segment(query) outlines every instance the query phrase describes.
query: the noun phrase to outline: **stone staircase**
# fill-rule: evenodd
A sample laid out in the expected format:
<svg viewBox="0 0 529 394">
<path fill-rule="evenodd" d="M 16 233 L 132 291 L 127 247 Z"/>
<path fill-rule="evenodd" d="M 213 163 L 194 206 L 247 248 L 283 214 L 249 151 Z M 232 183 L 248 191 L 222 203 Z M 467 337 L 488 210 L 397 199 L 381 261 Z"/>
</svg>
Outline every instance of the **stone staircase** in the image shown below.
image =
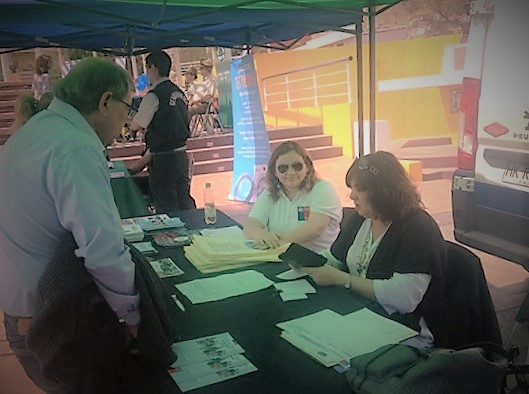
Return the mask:
<svg viewBox="0 0 529 394">
<path fill-rule="evenodd" d="M 10 129 L 15 118 L 14 107 L 16 99 L 19 95 L 23 94 L 32 95 L 33 93 L 30 86 L 25 82 L 0 82 L 0 145 L 4 143 L 8 139 L 12 132 Z"/>
<path fill-rule="evenodd" d="M 457 145 L 452 144 L 452 140 L 450 135 L 441 135 L 439 136 L 434 136 L 411 139 L 397 139 L 388 141 L 386 145 L 379 148 L 392 152 L 398 158 L 402 160 L 416 161 L 420 162 L 422 169 L 422 180 L 426 181 L 440 179 L 451 179 L 454 172 L 457 167 Z"/>
<path fill-rule="evenodd" d="M 188 151 L 192 153 L 195 161 L 194 174 L 216 173 L 233 170 L 233 133 L 228 133 L 204 137 L 188 139 Z M 332 137 L 323 134 L 321 125 L 308 126 L 269 128 L 268 133 L 271 152 L 281 143 L 288 140 L 294 140 L 306 148 L 313 160 L 329 158 L 342 156 L 342 147 L 332 145 Z M 118 144 L 108 148 L 109 157 L 114 160 L 137 160 L 145 147 L 143 143 L 134 142 Z"/>
</svg>

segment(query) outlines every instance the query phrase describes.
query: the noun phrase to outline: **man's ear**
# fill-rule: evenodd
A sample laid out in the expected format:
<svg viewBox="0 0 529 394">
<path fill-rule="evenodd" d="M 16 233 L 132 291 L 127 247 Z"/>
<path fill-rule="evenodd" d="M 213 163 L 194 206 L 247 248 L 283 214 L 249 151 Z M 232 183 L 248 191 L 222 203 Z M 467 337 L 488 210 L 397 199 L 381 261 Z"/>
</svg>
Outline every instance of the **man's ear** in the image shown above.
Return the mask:
<svg viewBox="0 0 529 394">
<path fill-rule="evenodd" d="M 109 103 L 112 98 L 113 94 L 112 93 L 107 91 L 102 94 L 99 101 L 98 108 L 98 109 L 101 113 L 102 114 L 106 116 L 108 114 L 109 110 Z"/>
</svg>

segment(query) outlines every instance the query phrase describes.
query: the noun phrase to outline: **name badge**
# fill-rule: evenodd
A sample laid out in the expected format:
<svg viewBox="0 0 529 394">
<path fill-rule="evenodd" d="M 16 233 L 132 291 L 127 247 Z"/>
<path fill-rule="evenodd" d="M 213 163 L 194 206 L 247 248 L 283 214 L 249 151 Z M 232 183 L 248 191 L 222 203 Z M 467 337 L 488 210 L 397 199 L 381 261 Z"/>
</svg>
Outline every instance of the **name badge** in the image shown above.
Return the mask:
<svg viewBox="0 0 529 394">
<path fill-rule="evenodd" d="M 306 207 L 300 206 L 297 208 L 298 216 L 298 221 L 307 221 L 310 215 L 310 207 Z"/>
</svg>

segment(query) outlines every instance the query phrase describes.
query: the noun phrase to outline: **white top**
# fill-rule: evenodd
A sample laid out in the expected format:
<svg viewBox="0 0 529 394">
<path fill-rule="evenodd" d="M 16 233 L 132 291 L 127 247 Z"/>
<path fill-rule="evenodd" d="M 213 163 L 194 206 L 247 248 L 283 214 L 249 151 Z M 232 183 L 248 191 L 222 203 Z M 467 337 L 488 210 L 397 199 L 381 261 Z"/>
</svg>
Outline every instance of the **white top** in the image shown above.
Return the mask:
<svg viewBox="0 0 529 394">
<path fill-rule="evenodd" d="M 94 279 L 102 294 L 119 318 L 123 318 L 130 324 L 137 324 L 139 320 L 138 302 L 139 298 L 134 286 L 134 267 L 129 250 L 124 244 L 124 234 L 118 212 L 113 197 L 103 145 L 94 131 L 78 111 L 65 102 L 54 99 L 47 110 L 43 110 L 34 116 L 7 141 L 0 157 L 0 200 L 4 208 L 0 210 L 0 308 L 14 316 L 32 316 L 38 282 L 54 253 L 60 241 L 68 232 L 72 233 L 78 246 L 74 254 L 85 259 L 85 266 Z"/>
<path fill-rule="evenodd" d="M 157 95 L 151 91 L 149 91 L 142 99 L 141 103 L 135 116 L 134 117 L 133 121 L 145 129 L 148 127 L 152 120 L 159 107 L 159 100 Z M 161 83 L 171 79 L 168 77 L 159 78 L 155 83 L 151 85 L 150 90 L 152 90 Z"/>
<path fill-rule="evenodd" d="M 318 180 L 310 192 L 301 191 L 292 201 L 283 193 L 280 193 L 279 199 L 274 202 L 268 190 L 263 191 L 258 197 L 248 216 L 264 224 L 271 232 L 288 232 L 296 230 L 305 224 L 310 212 L 316 212 L 324 214 L 330 217 L 331 221 L 320 237 L 309 242 L 304 243 L 303 246 L 316 252 L 319 252 L 330 247 L 335 240 L 339 232 L 339 225 L 342 219 L 342 208 L 340 199 L 333 185 L 324 180 Z"/>
<path fill-rule="evenodd" d="M 431 275 L 420 273 L 394 273 L 390 279 L 374 279 L 373 283 L 376 300 L 385 310 L 388 314 L 399 313 L 404 314 L 413 312 L 422 300 L 427 290 L 431 280 Z M 346 263 L 350 273 L 353 275 L 365 278 L 367 269 L 369 263 L 377 248 L 387 231 L 381 234 L 379 238 L 373 241 L 368 246 L 364 241 L 370 237 L 372 223 L 370 219 L 365 219 L 360 228 L 346 256 Z M 427 325 L 425 320 L 421 317 L 419 321 L 420 331 L 420 335 L 403 342 L 405 344 L 417 347 L 432 347 L 434 339 L 432 334 Z M 328 264 L 335 266 L 336 268 L 343 269 L 343 264 L 333 256 L 329 249 L 321 253 L 328 259 Z M 363 255 L 368 257 L 367 265 L 364 270 L 361 263 Z M 363 250 L 367 246 L 367 254 Z"/>
<path fill-rule="evenodd" d="M 217 88 L 217 84 L 215 78 L 211 75 L 203 78 L 202 83 L 196 84 L 195 91 L 192 97 L 194 102 L 204 101 L 210 99 L 205 99 L 206 96 L 213 96 Z"/>
<path fill-rule="evenodd" d="M 48 73 L 44 73 L 40 74 L 34 73 L 33 83 L 34 97 L 36 100 L 40 100 L 43 94 L 52 91 L 52 86 L 51 79 Z"/>
</svg>

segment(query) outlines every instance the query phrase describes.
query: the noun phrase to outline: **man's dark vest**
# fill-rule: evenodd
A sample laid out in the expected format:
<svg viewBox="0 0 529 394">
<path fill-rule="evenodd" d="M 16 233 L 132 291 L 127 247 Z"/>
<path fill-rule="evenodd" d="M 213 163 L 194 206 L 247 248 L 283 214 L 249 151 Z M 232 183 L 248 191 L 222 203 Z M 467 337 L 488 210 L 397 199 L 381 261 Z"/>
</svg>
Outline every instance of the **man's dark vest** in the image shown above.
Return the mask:
<svg viewBox="0 0 529 394">
<path fill-rule="evenodd" d="M 150 91 L 158 97 L 159 101 L 159 107 L 148 127 L 148 131 L 146 135 L 146 142 L 151 152 L 155 153 L 168 152 L 185 145 L 189 134 L 188 123 L 188 114 L 187 103 L 185 95 L 181 89 L 170 81 L 168 80 L 162 82 Z"/>
</svg>

